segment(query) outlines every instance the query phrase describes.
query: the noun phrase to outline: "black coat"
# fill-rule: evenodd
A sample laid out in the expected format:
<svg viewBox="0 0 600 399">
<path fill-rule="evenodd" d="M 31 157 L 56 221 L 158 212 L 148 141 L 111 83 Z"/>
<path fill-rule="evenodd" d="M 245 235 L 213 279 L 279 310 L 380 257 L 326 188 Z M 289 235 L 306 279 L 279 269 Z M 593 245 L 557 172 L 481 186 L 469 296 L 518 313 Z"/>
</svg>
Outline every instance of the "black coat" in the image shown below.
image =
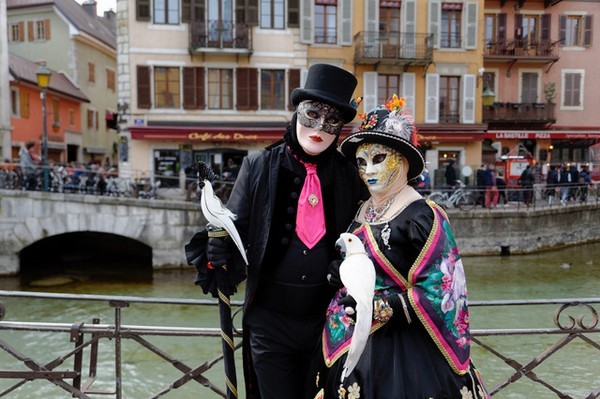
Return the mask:
<svg viewBox="0 0 600 399">
<path fill-rule="evenodd" d="M 250 155 L 244 159 L 227 205 L 230 210 L 237 215 L 236 226 L 246 247 L 249 264 L 247 269 L 236 250 L 233 260 L 228 263 L 233 292 L 238 284 L 247 276 L 244 309 L 244 315 L 252 307 L 268 254 L 266 254 L 271 230 L 279 226 L 272 226 L 276 220 L 280 221 L 282 217 L 275 217 L 274 212 L 277 196 L 289 197 L 289 193 L 282 193 L 278 183 L 282 166 L 286 160 L 286 145 L 283 143 Z M 327 220 L 327 235 L 337 237 L 346 230 L 355 215 L 361 200 L 368 198 L 368 192 L 359 177 L 356 167 L 335 150 L 332 160 L 327 164 L 328 172 L 333 176 L 331 190 L 333 198 L 329 205 L 325 201 L 325 212 L 328 219 L 332 214 L 334 220 Z M 207 235 L 204 229 L 195 236 L 186 248 L 189 263 L 197 267 L 198 273 L 196 284 L 201 285 L 205 293 L 210 292 L 214 295 L 210 273 L 206 268 L 206 256 L 205 252 Z M 255 382 L 247 336 L 244 333 L 244 369 L 247 398 L 259 398 Z M 243 321 L 244 332 L 248 332 L 245 323 Z"/>
</svg>

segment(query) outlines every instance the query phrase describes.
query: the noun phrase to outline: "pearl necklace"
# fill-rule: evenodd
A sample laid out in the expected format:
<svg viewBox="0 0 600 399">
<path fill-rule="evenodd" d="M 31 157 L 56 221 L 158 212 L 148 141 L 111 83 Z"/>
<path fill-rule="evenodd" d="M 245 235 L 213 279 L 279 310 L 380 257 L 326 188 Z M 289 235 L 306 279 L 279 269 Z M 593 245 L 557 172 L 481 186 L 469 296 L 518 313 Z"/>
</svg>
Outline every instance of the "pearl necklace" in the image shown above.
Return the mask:
<svg viewBox="0 0 600 399">
<path fill-rule="evenodd" d="M 372 197 L 367 208 L 365 212 L 365 220 L 369 223 L 377 222 L 387 211 L 395 200 L 396 196 L 395 195 L 390 198 L 380 207 L 375 207 Z"/>
</svg>

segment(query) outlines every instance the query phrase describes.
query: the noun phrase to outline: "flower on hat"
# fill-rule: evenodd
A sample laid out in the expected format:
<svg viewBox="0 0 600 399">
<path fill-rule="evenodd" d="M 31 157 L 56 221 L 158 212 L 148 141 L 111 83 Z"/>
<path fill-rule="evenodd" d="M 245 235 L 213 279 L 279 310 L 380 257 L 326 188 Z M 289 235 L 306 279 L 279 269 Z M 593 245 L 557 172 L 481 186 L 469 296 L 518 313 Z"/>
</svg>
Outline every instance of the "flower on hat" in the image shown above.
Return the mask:
<svg viewBox="0 0 600 399">
<path fill-rule="evenodd" d="M 401 112 L 402 112 L 406 102 L 404 97 L 398 98 L 397 94 L 393 94 L 392 99 L 388 101 L 386 105 L 388 110 L 392 111 Z"/>
</svg>

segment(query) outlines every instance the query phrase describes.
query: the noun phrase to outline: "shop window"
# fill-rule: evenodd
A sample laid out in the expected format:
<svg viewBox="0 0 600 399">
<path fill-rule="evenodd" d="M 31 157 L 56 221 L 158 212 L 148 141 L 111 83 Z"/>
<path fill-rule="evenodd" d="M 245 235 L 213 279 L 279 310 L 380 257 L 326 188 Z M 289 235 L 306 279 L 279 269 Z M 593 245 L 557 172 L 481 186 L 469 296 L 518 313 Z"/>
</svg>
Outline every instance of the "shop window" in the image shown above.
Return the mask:
<svg viewBox="0 0 600 399">
<path fill-rule="evenodd" d="M 155 180 L 160 182 L 160 187 L 179 187 L 179 150 L 154 150 L 154 172 Z"/>
</svg>

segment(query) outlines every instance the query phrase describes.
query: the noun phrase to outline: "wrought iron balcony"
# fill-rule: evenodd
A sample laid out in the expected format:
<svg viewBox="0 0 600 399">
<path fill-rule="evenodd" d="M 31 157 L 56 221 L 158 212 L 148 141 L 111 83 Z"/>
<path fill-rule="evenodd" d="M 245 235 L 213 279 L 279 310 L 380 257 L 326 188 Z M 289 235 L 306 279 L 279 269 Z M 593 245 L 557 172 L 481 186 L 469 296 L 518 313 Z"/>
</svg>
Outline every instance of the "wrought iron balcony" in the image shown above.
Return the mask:
<svg viewBox="0 0 600 399">
<path fill-rule="evenodd" d="M 356 63 L 365 64 L 410 65 L 426 65 L 432 63 L 433 53 L 433 35 L 416 33 L 384 32 L 372 32 L 364 31 L 356 34 L 354 38 L 355 55 L 354 59 Z"/>
<path fill-rule="evenodd" d="M 244 23 L 237 23 L 235 25 L 232 21 L 218 20 L 212 20 L 207 23 L 203 22 L 190 23 L 190 51 L 203 53 L 212 52 L 252 53 L 252 27 Z"/>
<path fill-rule="evenodd" d="M 559 58 L 555 51 L 555 47 L 558 42 L 542 41 L 535 43 L 528 42 L 527 40 L 517 39 L 518 40 L 508 41 L 486 42 L 484 48 L 484 59 L 487 61 L 499 61 L 525 59 L 531 62 L 556 62 Z"/>
<path fill-rule="evenodd" d="M 555 113 L 555 104 L 551 103 L 501 103 L 497 102 L 490 106 L 483 106 L 483 122 L 491 123 L 514 124 L 522 123 L 539 124 L 547 124 L 556 122 Z"/>
</svg>

